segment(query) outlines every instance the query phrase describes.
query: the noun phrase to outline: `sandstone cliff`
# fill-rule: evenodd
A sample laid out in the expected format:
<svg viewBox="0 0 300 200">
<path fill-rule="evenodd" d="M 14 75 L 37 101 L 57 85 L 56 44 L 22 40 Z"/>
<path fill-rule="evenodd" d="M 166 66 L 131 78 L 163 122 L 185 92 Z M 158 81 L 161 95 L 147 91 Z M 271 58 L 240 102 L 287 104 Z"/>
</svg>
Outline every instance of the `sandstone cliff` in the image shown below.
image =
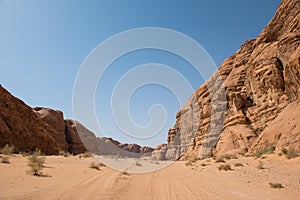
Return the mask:
<svg viewBox="0 0 300 200">
<path fill-rule="evenodd" d="M 279 149 L 283 147 L 300 148 L 300 134 L 299 130 L 300 120 L 299 92 L 300 88 L 300 4 L 299 0 L 284 0 L 278 8 L 274 17 L 257 38 L 246 41 L 237 52 L 223 62 L 209 80 L 199 88 L 195 92 L 177 114 L 175 126 L 168 131 L 168 144 L 157 147 L 152 156 L 157 159 L 185 159 L 192 156 L 203 157 L 209 154 L 219 155 L 252 152 L 272 145 Z"/>
<path fill-rule="evenodd" d="M 27 152 L 34 151 L 36 148 L 41 149 L 42 152 L 48 154 L 57 154 L 61 151 L 69 152 L 76 155 L 88 151 L 102 155 L 115 155 L 117 154 L 127 156 L 135 155 L 134 157 L 140 156 L 142 154 L 152 153 L 153 149 L 149 147 L 142 147 L 136 144 L 123 144 L 111 138 L 98 138 L 90 131 L 80 123 L 69 119 L 64 119 L 63 113 L 61 111 L 43 107 L 31 108 L 22 101 L 12 95 L 0 85 L 0 148 L 3 147 L 7 144 L 15 146 L 15 151 L 18 152 L 23 151 Z"/>
</svg>

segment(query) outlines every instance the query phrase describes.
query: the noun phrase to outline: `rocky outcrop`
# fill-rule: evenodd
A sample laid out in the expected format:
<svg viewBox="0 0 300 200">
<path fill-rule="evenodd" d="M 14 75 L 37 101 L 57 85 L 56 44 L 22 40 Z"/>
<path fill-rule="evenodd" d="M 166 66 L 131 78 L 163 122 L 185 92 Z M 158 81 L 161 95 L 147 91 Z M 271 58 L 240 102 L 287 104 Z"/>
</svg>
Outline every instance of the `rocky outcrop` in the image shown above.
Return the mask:
<svg viewBox="0 0 300 200">
<path fill-rule="evenodd" d="M 66 140 L 65 131 L 66 128 L 64 119 L 63 114 L 61 111 L 51 109 L 47 108 L 38 107 L 33 109 L 42 121 L 54 131 L 50 132 L 51 136 L 54 138 L 61 150 L 66 151 L 68 151 L 69 147 L 69 145 Z"/>
<path fill-rule="evenodd" d="M 76 155 L 76 154 L 80 154 L 87 151 L 86 147 L 85 147 L 80 138 L 77 131 L 76 127 L 76 123 L 74 120 L 66 119 L 65 121 L 64 119 L 65 125 L 65 139 L 68 144 L 68 151 Z"/>
<path fill-rule="evenodd" d="M 62 112 L 48 108 L 38 107 L 33 109 L 17 98 L 13 96 L 0 85 L 0 148 L 5 146 L 7 144 L 15 146 L 16 152 L 22 151 L 29 152 L 39 149 L 46 154 L 57 154 L 61 151 L 67 151 L 75 155 L 86 152 L 87 150 L 102 155 L 114 155 L 135 156 L 148 155 L 154 150 L 150 147 L 142 147 L 136 144 L 123 144 L 111 138 L 97 138 L 94 134 L 81 124 L 73 120 L 67 119 L 65 120 Z"/>
<path fill-rule="evenodd" d="M 280 5 L 274 17 L 257 38 L 246 41 L 237 52 L 223 62 L 218 69 L 209 80 L 199 88 L 195 92 L 177 114 L 176 123 L 173 128 L 168 131 L 168 145 L 155 150 L 152 155 L 164 159 L 184 159 L 194 156 L 202 157 L 212 154 L 218 155 L 230 153 L 231 154 L 251 152 L 274 144 L 277 148 L 292 146 L 300 149 L 299 137 L 295 127 L 300 114 L 299 110 L 300 68 L 300 13 L 300 2 L 296 0 L 284 0 Z M 293 112 L 293 123 L 283 123 L 284 119 L 289 111 Z M 278 123 L 281 118 L 282 123 Z M 282 126 L 275 125 L 276 123 Z"/>
<path fill-rule="evenodd" d="M 42 119 L 37 115 L 34 110 L 25 104 L 24 102 L 13 96 L 0 85 L 0 148 L 8 144 L 15 146 L 15 151 L 33 151 L 37 148 L 42 150 L 41 151 L 47 154 L 57 154 L 60 149 L 62 145 L 58 144 L 54 137 L 57 133 L 51 127 L 44 123 Z"/>
</svg>

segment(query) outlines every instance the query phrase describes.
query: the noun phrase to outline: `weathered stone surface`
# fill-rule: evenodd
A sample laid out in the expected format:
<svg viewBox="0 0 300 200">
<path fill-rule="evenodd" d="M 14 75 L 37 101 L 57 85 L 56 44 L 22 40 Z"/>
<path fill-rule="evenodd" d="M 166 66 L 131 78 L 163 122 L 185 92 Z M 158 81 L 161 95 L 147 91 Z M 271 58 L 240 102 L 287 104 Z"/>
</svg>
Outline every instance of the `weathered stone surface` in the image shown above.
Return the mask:
<svg viewBox="0 0 300 200">
<path fill-rule="evenodd" d="M 272 141 L 279 149 L 283 144 L 297 146 L 299 142 L 297 134 L 291 130 L 292 125 L 288 123 L 280 123 L 281 127 L 273 125 L 280 115 L 283 121 L 287 109 L 294 110 L 293 119 L 297 119 L 300 114 L 296 101 L 299 101 L 300 75 L 300 13 L 300 0 L 284 0 L 280 5 L 274 17 L 257 38 L 246 41 L 237 52 L 224 61 L 210 79 L 195 91 L 193 95 L 180 110 L 176 117 L 176 123 L 173 128 L 169 130 L 167 147 L 154 150 L 153 155 L 162 159 L 184 159 L 194 156 L 203 157 L 211 154 L 242 153 L 254 151 L 258 148 L 265 148 L 270 137 L 279 139 Z M 277 131 L 272 130 L 272 126 L 276 127 Z M 282 136 L 284 129 L 286 133 Z M 277 136 L 281 132 L 281 137 Z"/>
<path fill-rule="evenodd" d="M 46 125 L 50 126 L 53 130 L 53 131 L 49 133 L 53 135 L 52 136 L 55 140 L 60 148 L 64 151 L 68 151 L 69 147 L 69 145 L 66 140 L 65 132 L 66 126 L 65 128 L 65 123 L 63 115 L 64 114 L 60 111 L 47 108 L 38 107 L 33 109 L 40 118 L 41 120 L 45 122 Z"/>
<path fill-rule="evenodd" d="M 33 109 L 26 105 L 24 102 L 13 96 L 0 85 L 0 148 L 7 144 L 14 145 L 16 151 L 27 151 L 27 152 L 36 150 L 36 148 L 47 154 L 57 154 L 60 149 L 61 145 L 59 145 L 53 136 L 56 135 L 55 131 L 49 126 L 40 119 Z"/>
<path fill-rule="evenodd" d="M 76 123 L 74 120 L 66 119 L 65 121 L 64 119 L 65 127 L 65 139 L 68 144 L 68 150 L 69 152 L 74 154 L 75 155 L 83 153 L 87 151 L 86 147 L 85 147 L 80 138 L 77 131 L 76 127 Z"/>
</svg>

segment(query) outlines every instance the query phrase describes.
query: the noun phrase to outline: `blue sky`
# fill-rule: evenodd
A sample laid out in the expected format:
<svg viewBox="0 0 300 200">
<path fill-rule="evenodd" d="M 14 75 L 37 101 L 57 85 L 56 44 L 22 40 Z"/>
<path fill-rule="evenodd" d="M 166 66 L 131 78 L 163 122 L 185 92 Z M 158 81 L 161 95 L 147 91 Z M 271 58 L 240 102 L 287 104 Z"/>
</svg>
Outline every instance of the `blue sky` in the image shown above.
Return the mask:
<svg viewBox="0 0 300 200">
<path fill-rule="evenodd" d="M 78 71 L 86 56 L 101 42 L 113 35 L 133 28 L 148 27 L 161 27 L 175 30 L 181 32 L 194 39 L 205 48 L 217 65 L 236 51 L 245 40 L 256 37 L 273 16 L 280 1 L 276 0 L 254 0 L 250 1 L 236 0 L 219 1 L 215 0 L 205 1 L 161 1 L 157 0 L 147 1 L 111 1 L 107 0 L 91 1 L 68 1 L 60 0 L 48 1 L 30 0 L 26 1 L 16 0 L 0 0 L 0 25 L 1 29 L 0 40 L 0 83 L 14 95 L 23 100 L 32 107 L 41 106 L 62 110 L 66 118 L 73 118 L 72 107 L 72 99 L 73 85 Z M 96 110 L 98 119 L 102 124 L 103 134 L 117 139 L 123 142 L 133 142 L 145 145 L 155 146 L 166 141 L 167 129 L 173 126 L 176 113 L 180 107 L 173 94 L 165 88 L 155 85 L 150 85 L 140 89 L 133 95 L 129 103 L 129 110 L 134 121 L 141 125 L 146 125 L 149 121 L 148 110 L 151 105 L 158 103 L 164 105 L 168 115 L 165 126 L 159 134 L 146 140 L 133 138 L 123 133 L 114 125 L 109 105 L 111 92 L 115 83 L 126 71 L 139 64 L 154 62 L 168 65 L 177 70 L 190 80 L 194 89 L 201 85 L 203 80 L 197 77 L 187 62 L 169 53 L 156 50 L 145 50 L 130 53 L 117 60 L 99 83 L 96 95 Z M 95 130 L 93 126 L 88 128 Z"/>
</svg>

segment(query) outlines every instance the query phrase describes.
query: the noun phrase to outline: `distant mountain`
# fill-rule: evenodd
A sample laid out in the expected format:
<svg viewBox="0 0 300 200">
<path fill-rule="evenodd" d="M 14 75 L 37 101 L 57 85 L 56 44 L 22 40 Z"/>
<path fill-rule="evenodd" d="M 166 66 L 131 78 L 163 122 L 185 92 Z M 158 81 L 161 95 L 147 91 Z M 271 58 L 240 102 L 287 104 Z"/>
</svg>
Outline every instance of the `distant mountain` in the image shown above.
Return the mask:
<svg viewBox="0 0 300 200">
<path fill-rule="evenodd" d="M 61 111 L 41 107 L 31 108 L 22 101 L 12 95 L 0 85 L 0 148 L 5 146 L 7 144 L 15 146 L 15 151 L 18 152 L 23 151 L 28 152 L 33 151 L 37 148 L 41 150 L 44 153 L 49 155 L 54 154 L 58 154 L 60 150 L 76 154 L 83 153 L 88 150 L 101 155 L 113 155 L 117 154 L 137 157 L 145 153 L 150 153 L 154 150 L 149 147 L 142 147 L 136 144 L 122 144 L 110 138 L 98 138 L 90 131 L 77 121 L 68 119 L 64 119 L 63 114 Z"/>
<path fill-rule="evenodd" d="M 238 51 L 224 61 L 210 79 L 195 91 L 188 101 L 178 112 L 176 117 L 177 121 L 173 128 L 169 130 L 167 144 L 158 146 L 152 154 L 153 158 L 162 159 L 186 159 L 193 156 L 202 157 L 209 155 L 220 155 L 225 154 L 248 153 L 273 146 L 277 149 L 286 148 L 295 148 L 300 150 L 300 49 L 300 0 L 283 0 L 274 17 L 257 38 L 246 41 Z"/>
</svg>

